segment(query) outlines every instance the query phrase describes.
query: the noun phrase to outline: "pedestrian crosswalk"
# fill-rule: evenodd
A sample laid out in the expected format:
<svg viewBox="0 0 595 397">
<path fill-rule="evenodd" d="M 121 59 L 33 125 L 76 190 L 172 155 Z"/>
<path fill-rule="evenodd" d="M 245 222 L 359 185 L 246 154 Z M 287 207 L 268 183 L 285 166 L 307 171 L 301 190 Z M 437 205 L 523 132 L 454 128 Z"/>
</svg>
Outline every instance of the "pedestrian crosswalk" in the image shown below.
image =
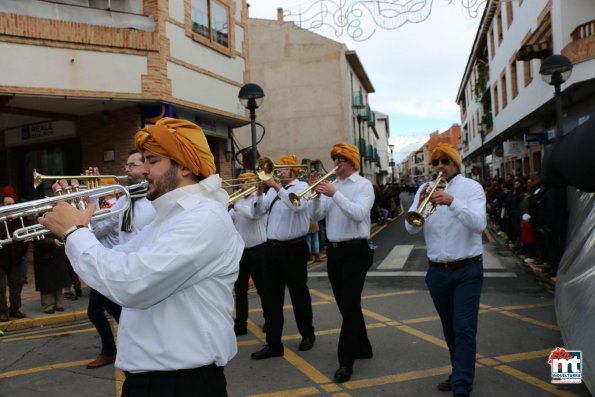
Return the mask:
<svg viewBox="0 0 595 397">
<path fill-rule="evenodd" d="M 373 266 L 367 274 L 368 277 L 423 277 L 427 274 L 423 265 L 420 270 L 419 264 L 412 263 L 411 254 L 413 250 L 425 249 L 425 247 L 410 245 L 395 245 L 377 266 Z M 518 276 L 515 272 L 509 272 L 501 263 L 497 256 L 489 250 L 485 250 L 483 254 L 484 277 L 493 278 L 514 278 Z M 327 273 L 323 271 L 316 271 L 320 268 L 310 270 L 309 277 L 326 277 Z"/>
</svg>

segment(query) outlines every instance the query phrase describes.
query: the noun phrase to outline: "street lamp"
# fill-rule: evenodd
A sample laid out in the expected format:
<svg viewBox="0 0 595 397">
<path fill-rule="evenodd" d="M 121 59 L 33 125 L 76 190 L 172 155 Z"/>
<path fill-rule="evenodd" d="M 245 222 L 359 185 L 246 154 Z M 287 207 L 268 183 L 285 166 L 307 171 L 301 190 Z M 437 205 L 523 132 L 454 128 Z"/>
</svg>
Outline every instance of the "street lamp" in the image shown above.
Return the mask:
<svg viewBox="0 0 595 397">
<path fill-rule="evenodd" d="M 573 66 L 570 60 L 566 56 L 555 54 L 546 58 L 541 65 L 539 72 L 543 79 L 546 83 L 555 87 L 555 95 L 554 93 L 555 103 L 556 129 L 556 138 L 559 139 L 562 135 L 563 131 L 562 120 L 562 100 L 560 88 L 561 84 L 568 80 L 572 72 Z"/>
<path fill-rule="evenodd" d="M 262 89 L 259 85 L 252 83 L 248 83 L 241 88 L 238 95 L 240 102 L 244 107 L 250 111 L 251 130 L 253 170 L 256 168 L 257 158 L 256 128 L 255 121 L 256 118 L 254 110 L 261 106 L 265 95 Z"/>
<path fill-rule="evenodd" d="M 390 150 L 390 160 L 389 165 L 391 168 L 391 184 L 394 183 L 394 169 L 395 163 L 393 157 L 393 150 L 395 145 L 393 144 L 389 144 L 388 146 Z"/>
</svg>

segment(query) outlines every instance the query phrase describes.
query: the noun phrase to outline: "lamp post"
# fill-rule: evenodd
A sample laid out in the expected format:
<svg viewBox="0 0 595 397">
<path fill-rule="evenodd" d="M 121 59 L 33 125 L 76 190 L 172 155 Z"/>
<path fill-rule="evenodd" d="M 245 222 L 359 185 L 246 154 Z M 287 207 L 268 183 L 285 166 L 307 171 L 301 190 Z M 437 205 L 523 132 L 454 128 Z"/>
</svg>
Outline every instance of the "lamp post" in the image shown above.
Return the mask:
<svg viewBox="0 0 595 397">
<path fill-rule="evenodd" d="M 252 160 L 253 169 L 256 169 L 257 157 L 256 129 L 255 120 L 256 118 L 254 110 L 261 106 L 265 95 L 262 89 L 259 85 L 252 83 L 248 83 L 241 88 L 238 95 L 240 102 L 244 107 L 250 111 L 251 130 L 252 150 Z"/>
<path fill-rule="evenodd" d="M 391 168 L 391 184 L 395 183 L 394 182 L 394 169 L 395 163 L 393 159 L 393 154 L 394 144 L 389 144 L 388 146 L 390 150 L 390 160 L 389 165 Z"/>
<path fill-rule="evenodd" d="M 545 82 L 555 87 L 555 94 L 554 92 L 555 104 L 556 130 L 556 139 L 561 138 L 563 134 L 562 115 L 562 99 L 560 87 L 570 76 L 572 72 L 573 66 L 570 60 L 566 56 L 555 54 L 546 58 L 541 65 L 539 72 Z"/>
</svg>

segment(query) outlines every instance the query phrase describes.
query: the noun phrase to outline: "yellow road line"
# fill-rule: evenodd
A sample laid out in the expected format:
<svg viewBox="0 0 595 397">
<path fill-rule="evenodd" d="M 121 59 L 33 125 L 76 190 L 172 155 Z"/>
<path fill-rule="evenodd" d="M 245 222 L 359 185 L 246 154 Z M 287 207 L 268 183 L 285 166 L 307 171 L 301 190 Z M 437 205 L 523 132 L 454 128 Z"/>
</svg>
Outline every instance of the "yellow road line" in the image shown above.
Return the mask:
<svg viewBox="0 0 595 397">
<path fill-rule="evenodd" d="M 534 359 L 541 358 L 545 361 L 553 349 L 543 349 L 541 350 L 504 355 L 495 357 L 494 358 L 504 363 L 508 363 L 520 361 L 530 360 Z"/>
<path fill-rule="evenodd" d="M 303 388 L 276 392 L 250 395 L 249 397 L 295 397 L 308 396 L 320 394 L 320 390 L 314 387 L 307 387 Z"/>
<path fill-rule="evenodd" d="M 552 384 L 543 381 L 535 377 L 513 368 L 505 365 L 493 367 L 493 368 L 499 371 L 507 374 L 517 379 L 530 384 L 543 390 L 554 395 L 560 396 L 564 397 L 577 396 L 576 394 L 566 391 L 559 390 L 557 387 Z"/>
<path fill-rule="evenodd" d="M 446 375 L 451 373 L 452 369 L 450 365 L 445 366 L 424 370 L 412 371 L 403 373 L 399 373 L 385 376 L 354 381 L 349 381 L 343 384 L 343 386 L 351 390 L 396 383 L 420 379 L 440 375 Z"/>
<path fill-rule="evenodd" d="M 86 360 L 82 360 L 70 362 L 62 363 L 51 364 L 43 366 L 21 370 L 16 370 L 0 373 L 0 379 L 5 378 L 9 378 L 24 375 L 59 369 L 75 367 L 85 365 L 93 359 L 88 359 Z"/>
<path fill-rule="evenodd" d="M 49 337 L 61 336 L 66 335 L 70 335 L 82 333 L 92 332 L 96 330 L 95 328 L 85 328 L 87 329 L 69 331 L 41 334 L 30 336 L 13 337 L 3 338 L 2 343 L 17 342 L 17 341 L 30 340 L 41 339 Z"/>
<path fill-rule="evenodd" d="M 415 294 L 419 293 L 419 291 L 409 290 L 405 290 L 407 291 L 402 291 L 394 292 L 379 294 L 363 295 L 361 299 L 364 300 L 380 298 L 388 297 L 393 296 L 398 296 L 402 295 Z"/>
<path fill-rule="evenodd" d="M 500 307 L 500 309 L 505 310 L 520 310 L 536 308 L 549 307 L 553 306 L 553 303 L 541 303 L 537 304 L 517 305 L 508 306 L 504 306 Z"/>
</svg>

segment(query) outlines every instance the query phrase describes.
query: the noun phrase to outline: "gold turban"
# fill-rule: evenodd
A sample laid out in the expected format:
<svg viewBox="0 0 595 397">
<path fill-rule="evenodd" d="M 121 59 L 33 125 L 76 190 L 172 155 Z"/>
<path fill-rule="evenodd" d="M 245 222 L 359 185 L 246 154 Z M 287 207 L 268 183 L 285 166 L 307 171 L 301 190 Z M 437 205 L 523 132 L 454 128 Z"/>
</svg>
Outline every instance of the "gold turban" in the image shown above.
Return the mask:
<svg viewBox="0 0 595 397">
<path fill-rule="evenodd" d="M 285 155 L 287 156 L 283 156 L 276 160 L 275 164 L 278 165 L 299 165 L 299 160 L 297 156 L 295 155 Z M 295 172 L 298 176 L 302 169 L 303 168 L 297 167 L 293 168 L 291 168 L 291 171 Z"/>
<path fill-rule="evenodd" d="M 146 150 L 153 152 L 157 155 L 175 160 L 179 164 L 187 168 L 195 175 L 202 175 L 206 177 L 216 172 L 216 169 L 213 156 L 208 145 L 206 138 L 201 128 L 195 124 L 185 120 L 170 118 L 161 118 L 154 126 L 147 126 L 136 133 L 135 140 L 135 145 L 142 153 Z"/>
<path fill-rule="evenodd" d="M 244 172 L 246 173 L 241 173 L 237 178 L 239 183 L 244 183 L 255 180 L 258 180 L 258 176 L 254 173 L 250 172 Z"/>
<path fill-rule="evenodd" d="M 461 159 L 460 155 L 458 151 L 455 147 L 450 144 L 446 143 L 440 143 L 435 147 L 430 156 L 431 161 L 443 158 L 449 158 L 460 170 L 461 166 Z"/>
<path fill-rule="evenodd" d="M 339 143 L 334 145 L 331 151 L 331 158 L 338 156 L 343 156 L 353 165 L 356 170 L 360 170 L 360 153 L 358 148 L 354 145 L 348 143 L 342 142 L 344 143 Z"/>
</svg>

